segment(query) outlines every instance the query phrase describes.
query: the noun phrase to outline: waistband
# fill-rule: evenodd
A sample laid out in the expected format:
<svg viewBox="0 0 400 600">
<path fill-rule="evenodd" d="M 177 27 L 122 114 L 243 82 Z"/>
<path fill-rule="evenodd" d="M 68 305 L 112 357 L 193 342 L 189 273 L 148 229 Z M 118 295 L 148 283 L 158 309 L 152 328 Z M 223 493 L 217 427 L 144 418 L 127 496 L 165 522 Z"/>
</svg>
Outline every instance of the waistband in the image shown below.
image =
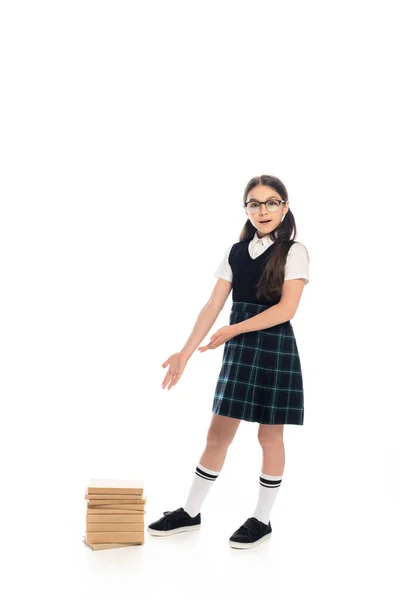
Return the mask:
<svg viewBox="0 0 400 600">
<path fill-rule="evenodd" d="M 244 312 L 253 314 L 257 314 L 262 312 L 274 305 L 272 304 L 259 304 L 247 302 L 236 302 L 238 301 L 232 303 L 231 312 Z"/>
</svg>

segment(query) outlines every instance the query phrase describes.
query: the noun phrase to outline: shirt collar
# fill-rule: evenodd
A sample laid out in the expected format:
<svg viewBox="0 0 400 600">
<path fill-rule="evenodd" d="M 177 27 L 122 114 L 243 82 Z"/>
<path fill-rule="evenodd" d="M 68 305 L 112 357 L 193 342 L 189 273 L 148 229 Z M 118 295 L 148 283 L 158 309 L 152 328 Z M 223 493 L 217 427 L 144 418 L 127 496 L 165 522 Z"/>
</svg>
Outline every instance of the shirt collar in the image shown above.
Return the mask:
<svg viewBox="0 0 400 600">
<path fill-rule="evenodd" d="M 256 231 L 252 240 L 252 245 L 262 245 L 266 247 L 270 246 L 273 242 L 273 241 L 268 233 L 267 235 L 260 238 L 259 238 Z"/>
</svg>

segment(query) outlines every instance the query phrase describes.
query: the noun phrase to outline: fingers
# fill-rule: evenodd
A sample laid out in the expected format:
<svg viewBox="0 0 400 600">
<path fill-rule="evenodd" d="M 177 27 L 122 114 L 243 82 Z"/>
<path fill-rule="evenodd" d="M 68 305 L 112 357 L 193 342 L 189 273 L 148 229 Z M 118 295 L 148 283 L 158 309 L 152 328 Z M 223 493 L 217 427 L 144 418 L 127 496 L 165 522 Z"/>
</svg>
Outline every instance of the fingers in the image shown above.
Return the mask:
<svg viewBox="0 0 400 600">
<path fill-rule="evenodd" d="M 169 386 L 166 388 L 169 390 L 177 383 L 180 377 L 180 374 L 176 374 L 172 376 Z"/>
<path fill-rule="evenodd" d="M 171 372 L 167 373 L 167 374 L 163 382 L 162 386 L 165 390 L 166 385 L 168 390 L 170 389 L 179 381 L 182 371 L 178 371 L 174 373 Z"/>
<path fill-rule="evenodd" d="M 170 383 L 168 387 L 167 386 L 167 390 L 170 390 L 177 382 L 177 375 L 174 375 L 172 378 Z"/>
<path fill-rule="evenodd" d="M 205 346 L 199 347 L 198 350 L 202 352 L 208 349 L 214 349 L 218 347 L 222 342 L 220 338 L 219 337 L 215 339 L 207 345 Z"/>
<path fill-rule="evenodd" d="M 201 352 L 202 352 L 208 349 L 213 349 L 211 348 L 216 347 L 212 345 L 215 344 L 216 340 L 212 341 L 210 341 L 209 344 L 208 344 L 204 346 L 201 346 L 197 349 Z M 212 337 L 209 339 L 212 340 Z"/>
</svg>

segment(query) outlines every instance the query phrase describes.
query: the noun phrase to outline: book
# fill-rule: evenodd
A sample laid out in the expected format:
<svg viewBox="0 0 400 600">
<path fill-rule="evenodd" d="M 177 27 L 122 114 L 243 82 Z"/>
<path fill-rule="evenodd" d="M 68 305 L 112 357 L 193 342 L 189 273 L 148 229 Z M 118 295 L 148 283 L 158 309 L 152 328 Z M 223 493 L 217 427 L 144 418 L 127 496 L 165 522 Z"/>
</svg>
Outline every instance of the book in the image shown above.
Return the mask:
<svg viewBox="0 0 400 600">
<path fill-rule="evenodd" d="M 97 550 L 108 549 L 125 547 L 136 546 L 140 545 L 142 544 L 136 543 L 97 543 L 91 544 L 87 542 L 86 537 L 85 535 L 83 538 L 83 543 L 87 546 L 93 550 Z"/>
<path fill-rule="evenodd" d="M 140 522 L 113 522 L 109 523 L 105 522 L 97 523 L 86 523 L 86 532 L 132 532 L 130 531 L 139 532 L 144 532 L 144 521 Z"/>
<path fill-rule="evenodd" d="M 144 543 L 144 531 L 123 531 L 125 532 L 118 531 L 114 531 L 90 532 L 86 531 L 86 539 L 88 543 L 112 543 L 116 542 L 121 543 L 131 542 Z"/>
<path fill-rule="evenodd" d="M 131 504 L 127 506 L 114 506 L 110 508 L 107 506 L 89 506 L 86 511 L 86 512 L 94 510 L 100 510 L 104 512 L 105 514 L 108 513 L 112 514 L 114 513 L 110 513 L 111 510 L 115 510 L 119 512 L 115 513 L 114 514 L 122 513 L 129 514 L 141 514 L 144 512 L 142 511 L 138 512 L 135 508 L 131 508 Z"/>
<path fill-rule="evenodd" d="M 143 494 L 115 494 L 111 493 L 107 494 L 87 493 L 86 491 L 85 499 L 92 499 L 94 500 L 99 499 L 112 500 L 110 499 L 119 500 L 139 500 L 143 499 Z"/>
<path fill-rule="evenodd" d="M 87 514 L 116 514 L 120 515 L 139 514 L 146 514 L 146 511 L 141 509 L 132 509 L 124 507 L 120 508 L 112 507 L 114 508 L 109 508 L 95 507 L 97 508 L 87 507 Z"/>
<path fill-rule="evenodd" d="M 92 508 L 99 508 L 103 506 L 105 508 L 114 508 L 118 507 L 127 508 L 143 508 L 146 502 L 129 502 L 128 500 L 119 502 L 116 500 L 88 500 L 87 506 L 89 506 Z"/>
<path fill-rule="evenodd" d="M 147 501 L 147 495 L 139 499 L 93 499 L 89 497 L 85 496 L 85 499 L 88 499 L 88 504 L 94 506 L 99 505 L 97 506 L 106 505 L 144 505 Z"/>
<path fill-rule="evenodd" d="M 142 479 L 132 480 L 104 479 L 95 479 L 91 478 L 87 490 L 87 494 L 96 493 L 105 494 L 109 493 L 118 494 L 143 494 L 144 483 Z"/>
<path fill-rule="evenodd" d="M 118 515 L 110 514 L 86 514 L 86 523 L 144 523 L 144 514 L 116 514 Z"/>
<path fill-rule="evenodd" d="M 123 503 L 117 502 L 119 501 L 108 502 L 104 500 L 100 501 L 95 501 L 87 500 L 87 507 L 96 508 L 103 507 L 110 508 L 121 507 L 126 508 L 130 508 L 134 510 L 145 510 L 146 501 L 139 503 L 138 502 L 132 503 L 131 502 Z"/>
</svg>

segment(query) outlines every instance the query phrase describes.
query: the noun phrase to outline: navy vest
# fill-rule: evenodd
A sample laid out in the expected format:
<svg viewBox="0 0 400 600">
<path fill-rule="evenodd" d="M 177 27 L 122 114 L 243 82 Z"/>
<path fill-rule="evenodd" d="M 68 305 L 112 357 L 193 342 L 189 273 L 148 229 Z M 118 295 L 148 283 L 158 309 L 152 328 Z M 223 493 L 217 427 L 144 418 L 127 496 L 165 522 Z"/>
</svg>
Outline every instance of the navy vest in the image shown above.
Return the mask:
<svg viewBox="0 0 400 600">
<path fill-rule="evenodd" d="M 273 303 L 265 297 L 256 297 L 256 285 L 265 269 L 268 261 L 272 254 L 275 244 L 271 244 L 261 255 L 254 259 L 250 256 L 248 247 L 249 241 L 238 242 L 233 245 L 229 254 L 228 260 L 233 273 L 232 290 L 232 302 L 245 302 L 259 304 L 269 307 L 277 303 Z"/>
</svg>

